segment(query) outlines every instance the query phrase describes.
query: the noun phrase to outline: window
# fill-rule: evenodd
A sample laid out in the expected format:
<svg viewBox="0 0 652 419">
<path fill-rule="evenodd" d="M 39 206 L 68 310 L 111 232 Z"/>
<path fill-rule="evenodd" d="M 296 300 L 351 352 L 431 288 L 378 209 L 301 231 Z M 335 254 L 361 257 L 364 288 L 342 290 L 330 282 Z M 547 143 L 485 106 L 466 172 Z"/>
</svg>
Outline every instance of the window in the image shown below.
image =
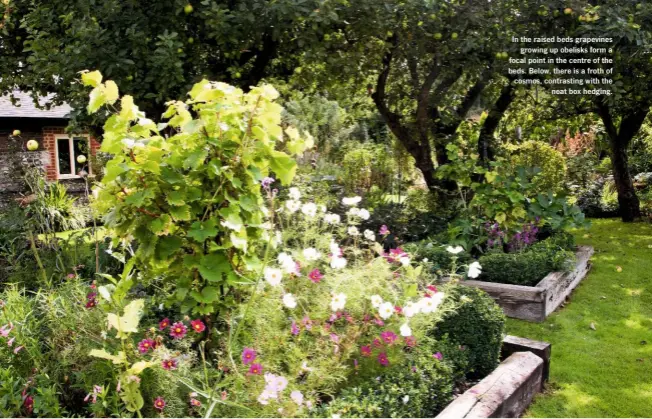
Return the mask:
<svg viewBox="0 0 652 419">
<path fill-rule="evenodd" d="M 72 178 L 79 177 L 78 173 L 83 169 L 90 173 L 89 164 L 90 144 L 88 136 L 77 136 L 73 137 L 66 135 L 56 135 L 56 142 L 57 173 L 59 178 Z M 86 163 L 81 164 L 77 162 L 78 155 L 84 155 L 87 159 Z"/>
</svg>

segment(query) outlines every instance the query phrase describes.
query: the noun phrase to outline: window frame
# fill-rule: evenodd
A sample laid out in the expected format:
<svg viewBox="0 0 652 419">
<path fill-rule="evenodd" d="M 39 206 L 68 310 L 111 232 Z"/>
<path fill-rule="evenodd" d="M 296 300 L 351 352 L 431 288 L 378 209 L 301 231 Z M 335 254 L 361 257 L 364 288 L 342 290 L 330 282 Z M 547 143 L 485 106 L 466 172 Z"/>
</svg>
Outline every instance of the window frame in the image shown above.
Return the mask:
<svg viewBox="0 0 652 419">
<path fill-rule="evenodd" d="M 67 134 L 54 134 L 55 152 L 55 163 L 57 179 L 77 179 L 82 177 L 76 174 L 61 174 L 59 164 L 59 140 L 64 139 L 68 140 L 68 144 L 70 157 L 71 170 L 74 170 L 76 162 L 76 157 L 74 154 L 74 144 L 75 138 L 84 138 L 86 141 L 90 155 L 91 149 L 90 135 L 84 134 L 72 136 Z M 91 174 L 90 156 L 86 156 L 89 174 Z"/>
</svg>

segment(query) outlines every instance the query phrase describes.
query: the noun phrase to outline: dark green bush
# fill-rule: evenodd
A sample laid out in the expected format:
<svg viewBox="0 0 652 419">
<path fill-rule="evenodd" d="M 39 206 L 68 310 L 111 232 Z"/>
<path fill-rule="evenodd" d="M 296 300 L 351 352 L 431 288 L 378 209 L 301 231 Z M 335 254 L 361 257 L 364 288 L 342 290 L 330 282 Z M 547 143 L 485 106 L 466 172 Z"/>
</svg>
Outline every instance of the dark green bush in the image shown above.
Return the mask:
<svg viewBox="0 0 652 419">
<path fill-rule="evenodd" d="M 457 264 L 459 265 L 468 263 L 471 259 L 470 254 L 465 251 L 454 255 L 447 251 L 445 246 L 426 240 L 418 242 L 410 243 L 404 246 L 404 248 L 416 261 L 421 261 L 426 257 L 431 264 L 433 271 L 450 269 L 453 257 L 457 257 Z"/>
<path fill-rule="evenodd" d="M 345 388 L 334 401 L 312 412 L 314 417 L 330 417 L 336 413 L 344 417 L 434 417 L 452 400 L 453 388 L 452 371 L 450 362 L 433 360 L 432 353 L 428 350 L 430 346 L 426 345 L 410 355 L 412 368 L 402 368 L 389 370 L 381 377 L 364 382 L 358 386 Z"/>
<path fill-rule="evenodd" d="M 442 314 L 432 330 L 431 335 L 437 342 L 445 341 L 449 343 L 442 352 L 444 359 L 449 359 L 455 364 L 453 370 L 457 373 L 472 379 L 482 377 L 491 372 L 498 365 L 505 323 L 505 317 L 501 309 L 488 294 L 481 290 L 469 287 L 455 285 L 445 288 L 446 295 L 440 309 Z"/>
<path fill-rule="evenodd" d="M 490 282 L 504 283 L 517 285 L 534 286 L 549 273 L 559 271 L 568 271 L 572 266 L 574 259 L 574 253 L 571 249 L 575 249 L 575 242 L 573 236 L 564 232 L 558 232 L 546 240 L 536 243 L 524 251 L 515 253 L 493 253 L 482 256 L 479 260 L 482 267 L 482 274 L 479 280 Z"/>
</svg>

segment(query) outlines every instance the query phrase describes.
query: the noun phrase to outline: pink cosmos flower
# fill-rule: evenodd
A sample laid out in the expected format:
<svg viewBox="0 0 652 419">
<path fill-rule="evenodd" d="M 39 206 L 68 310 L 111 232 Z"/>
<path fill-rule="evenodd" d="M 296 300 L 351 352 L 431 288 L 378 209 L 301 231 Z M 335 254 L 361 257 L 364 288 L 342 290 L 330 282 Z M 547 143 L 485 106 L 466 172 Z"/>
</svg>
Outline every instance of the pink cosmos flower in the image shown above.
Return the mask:
<svg viewBox="0 0 652 419">
<path fill-rule="evenodd" d="M 386 235 L 390 233 L 390 232 L 387 226 L 386 225 L 382 225 L 379 230 L 379 234 L 382 235 Z"/>
<path fill-rule="evenodd" d="M 377 317 L 374 320 L 375 323 L 379 326 L 384 326 L 384 321 L 381 319 Z"/>
<path fill-rule="evenodd" d="M 7 344 L 10 348 L 13 345 L 15 338 L 13 337 L 7 341 Z"/>
<path fill-rule="evenodd" d="M 33 410 L 34 400 L 32 396 L 31 395 L 27 395 L 24 399 L 23 404 L 26 410 L 31 414 L 32 410 Z"/>
<path fill-rule="evenodd" d="M 416 346 L 416 338 L 413 336 L 407 336 L 409 337 L 405 337 L 405 345 L 409 347 L 413 347 Z"/>
<path fill-rule="evenodd" d="M 177 361 L 174 359 L 163 359 L 161 363 L 163 369 L 168 370 L 176 370 L 177 368 Z"/>
<path fill-rule="evenodd" d="M 402 308 L 399 306 L 395 306 L 394 309 L 397 314 L 401 314 L 402 312 Z"/>
<path fill-rule="evenodd" d="M 75 274 L 73 273 L 69 273 L 67 276 L 68 279 L 73 279 L 75 278 Z"/>
<path fill-rule="evenodd" d="M 162 412 L 166 405 L 166 404 L 165 400 L 161 397 L 159 395 L 154 401 L 154 408 Z"/>
<path fill-rule="evenodd" d="M 201 402 L 198 400 L 194 398 L 191 398 L 190 401 L 191 406 L 198 407 L 200 407 L 201 406 Z"/>
<path fill-rule="evenodd" d="M 362 355 L 362 356 L 367 357 L 371 356 L 372 352 L 371 347 L 368 345 L 364 346 L 361 346 L 360 350 Z"/>
<path fill-rule="evenodd" d="M 170 332 L 170 336 L 171 336 L 175 339 L 181 339 L 186 335 L 187 331 L 187 329 L 185 325 L 181 322 L 177 322 L 172 325 Z"/>
<path fill-rule="evenodd" d="M 319 283 L 323 278 L 324 277 L 319 270 L 320 269 L 313 269 L 309 274 L 308 276 L 310 280 L 314 283 Z"/>
<path fill-rule="evenodd" d="M 191 321 L 191 326 L 195 332 L 199 333 L 203 332 L 206 328 L 205 324 L 199 319 Z"/>
<path fill-rule="evenodd" d="M 306 315 L 302 320 L 302 324 L 309 332 L 312 328 L 313 321 Z"/>
<path fill-rule="evenodd" d="M 257 354 L 255 350 L 250 348 L 245 347 L 242 352 L 241 356 L 242 358 L 242 362 L 245 364 L 249 364 L 255 361 Z"/>
<path fill-rule="evenodd" d="M 165 330 L 170 324 L 170 320 L 167 318 L 163 318 L 159 323 L 159 330 Z"/>
<path fill-rule="evenodd" d="M 250 375 L 261 375 L 263 370 L 262 365 L 257 363 L 253 363 L 252 365 L 251 363 L 248 373 Z"/>
<path fill-rule="evenodd" d="M 150 350 L 154 348 L 155 344 L 154 340 L 148 339 L 142 339 L 138 344 L 138 349 L 141 354 L 145 354 L 146 353 Z"/>
<path fill-rule="evenodd" d="M 382 343 L 380 339 L 376 338 L 373 341 L 373 346 L 378 348 L 382 347 Z"/>
<path fill-rule="evenodd" d="M 442 356 L 441 352 L 436 352 L 438 353 L 433 354 L 433 358 L 437 359 L 438 360 L 442 360 L 443 358 L 443 354 Z"/>
<path fill-rule="evenodd" d="M 385 259 L 390 263 L 400 263 L 400 258 L 406 256 L 407 256 L 407 254 L 401 247 L 394 249 L 390 249 L 389 253 L 384 255 Z"/>
<path fill-rule="evenodd" d="M 381 352 L 378 356 L 378 360 L 381 365 L 383 366 L 387 366 L 389 363 L 388 357 L 387 356 L 385 352 Z"/>
<path fill-rule="evenodd" d="M 335 343 L 339 343 L 340 338 L 339 337 L 337 334 L 331 333 L 330 336 L 331 340 Z"/>
<path fill-rule="evenodd" d="M 13 354 L 16 354 L 21 351 L 24 347 L 23 346 L 19 346 L 15 348 L 13 352 L 15 353 Z"/>
<path fill-rule="evenodd" d="M 300 333 L 300 329 L 295 321 L 292 321 L 291 327 L 291 331 L 292 335 L 296 336 L 297 335 Z"/>
<path fill-rule="evenodd" d="M 381 333 L 381 337 L 384 342 L 389 345 L 393 344 L 397 338 L 396 334 L 390 331 L 385 331 Z"/>
</svg>

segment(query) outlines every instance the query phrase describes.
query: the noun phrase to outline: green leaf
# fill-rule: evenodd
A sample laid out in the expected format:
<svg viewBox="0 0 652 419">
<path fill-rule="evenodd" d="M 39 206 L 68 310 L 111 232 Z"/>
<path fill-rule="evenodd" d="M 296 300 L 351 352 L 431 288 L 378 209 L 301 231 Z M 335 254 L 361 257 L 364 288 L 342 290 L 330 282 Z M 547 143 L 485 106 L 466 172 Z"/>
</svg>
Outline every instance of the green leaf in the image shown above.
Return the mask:
<svg viewBox="0 0 652 419">
<path fill-rule="evenodd" d="M 221 282 L 223 279 L 222 275 L 231 271 L 231 267 L 230 263 L 224 254 L 220 253 L 212 253 L 207 255 L 203 255 L 201 259 L 201 263 L 199 267 L 199 271 L 203 278 L 210 282 Z"/>
<path fill-rule="evenodd" d="M 176 207 L 171 207 L 169 210 L 170 214 L 172 215 L 175 220 L 184 221 L 189 221 L 191 218 L 190 207 L 187 205 L 184 205 Z"/>
<path fill-rule="evenodd" d="M 156 250 L 155 255 L 158 260 L 165 260 L 178 251 L 182 247 L 183 241 L 180 237 L 174 236 L 166 236 L 161 238 L 158 242 L 156 246 Z"/>
<path fill-rule="evenodd" d="M 282 152 L 276 151 L 272 151 L 270 155 L 270 166 L 276 175 L 283 185 L 289 185 L 294 177 L 297 167 L 297 163 L 293 158 L 286 154 Z"/>
<path fill-rule="evenodd" d="M 101 83 L 103 78 L 101 73 L 97 70 L 90 72 L 85 72 L 81 74 L 82 83 L 86 86 L 97 87 Z"/>
<path fill-rule="evenodd" d="M 203 164 L 208 154 L 206 150 L 196 150 L 188 155 L 188 157 L 184 160 L 183 164 L 183 168 L 195 170 L 201 165 Z"/>
<path fill-rule="evenodd" d="M 215 237 L 217 235 L 218 231 L 216 227 L 216 219 L 210 219 L 203 222 L 197 221 L 193 223 L 187 233 L 188 236 L 201 243 L 202 243 L 209 238 Z"/>
<path fill-rule="evenodd" d="M 185 198 L 186 198 L 184 190 L 176 190 L 178 191 L 173 191 L 168 194 L 167 197 L 167 201 L 170 205 L 177 206 L 181 206 L 185 204 Z"/>
</svg>

